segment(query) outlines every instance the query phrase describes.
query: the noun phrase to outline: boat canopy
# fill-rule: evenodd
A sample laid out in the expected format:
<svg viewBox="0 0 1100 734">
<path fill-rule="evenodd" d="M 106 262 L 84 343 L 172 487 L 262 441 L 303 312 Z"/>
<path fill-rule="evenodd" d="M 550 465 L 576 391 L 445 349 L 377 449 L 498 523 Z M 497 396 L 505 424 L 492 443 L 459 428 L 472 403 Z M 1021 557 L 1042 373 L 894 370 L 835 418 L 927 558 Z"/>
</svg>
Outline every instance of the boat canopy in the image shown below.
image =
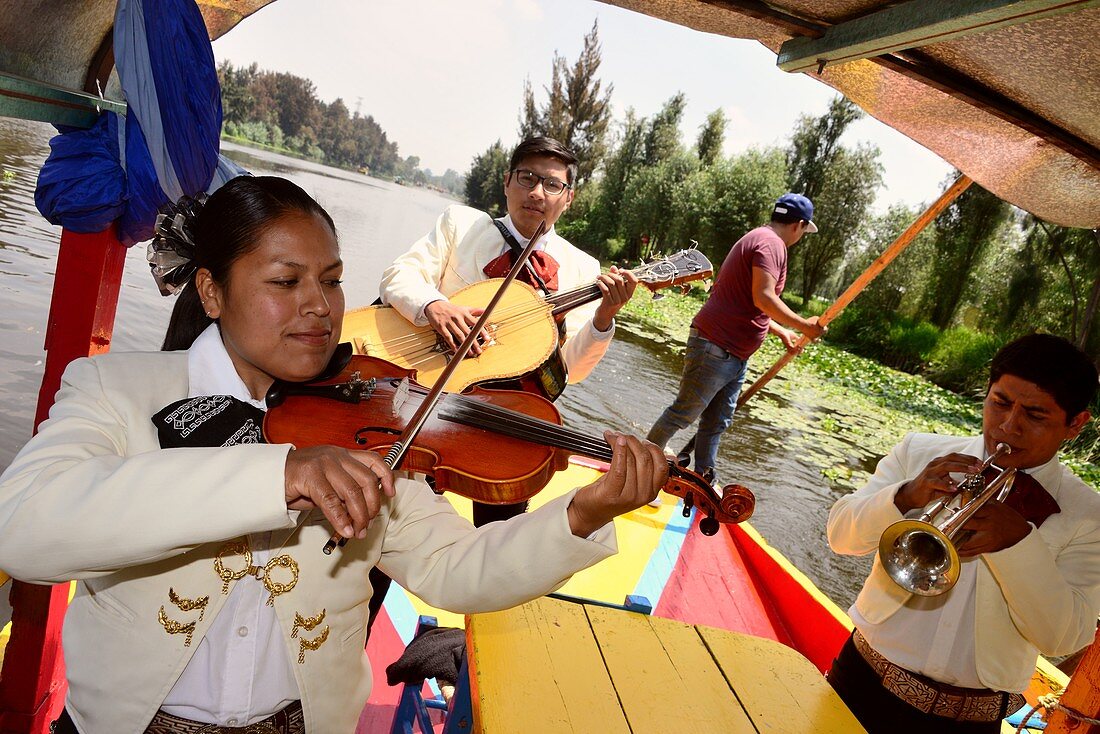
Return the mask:
<svg viewBox="0 0 1100 734">
<path fill-rule="evenodd" d="M 1073 227 L 1100 228 L 1100 43 L 1100 0 L 775 0 L 610 0 L 611 4 L 705 32 L 758 41 L 777 54 L 779 68 L 812 75 L 842 93 L 869 114 L 925 146 L 996 195 L 1050 222 Z M 0 84 L 6 75 L 22 76 L 67 89 L 96 92 L 94 81 L 110 69 L 110 32 L 114 1 L 0 0 Z M 198 0 L 211 38 L 216 38 L 266 4 L 268 0 Z M 8 113 L 0 95 L 0 115 Z"/>
</svg>

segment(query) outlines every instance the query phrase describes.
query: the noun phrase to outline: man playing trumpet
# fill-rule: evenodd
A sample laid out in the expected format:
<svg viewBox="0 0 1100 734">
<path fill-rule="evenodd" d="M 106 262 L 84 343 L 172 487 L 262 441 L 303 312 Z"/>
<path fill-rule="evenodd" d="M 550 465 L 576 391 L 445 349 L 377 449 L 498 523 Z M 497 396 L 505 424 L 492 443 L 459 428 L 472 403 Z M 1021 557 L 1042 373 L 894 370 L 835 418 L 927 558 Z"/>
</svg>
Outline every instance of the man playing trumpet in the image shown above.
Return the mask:
<svg viewBox="0 0 1100 734">
<path fill-rule="evenodd" d="M 1064 339 L 1035 333 L 1004 346 L 993 358 L 983 412 L 983 436 L 971 438 L 909 433 L 880 463 L 867 485 L 833 505 L 827 525 L 829 544 L 838 554 L 865 555 L 878 550 L 880 537 L 891 524 L 941 498 L 954 496 L 963 475 L 981 471 L 983 461 L 1003 442 L 1011 451 L 995 460 L 1000 469 L 1017 468 L 1016 486 L 1004 500 L 983 503 L 955 541 L 961 564 L 957 583 L 939 596 L 920 596 L 904 590 L 889 576 L 879 557 L 849 613 L 856 629 L 829 670 L 829 681 L 869 732 L 956 732 L 996 734 L 1002 718 L 1019 708 L 1038 654 L 1068 655 L 1092 642 L 1100 603 L 1100 495 L 1065 468 L 1055 457 L 1062 443 L 1077 436 L 1091 416 L 1087 409 L 1097 391 L 1098 373 L 1090 358 Z"/>
</svg>

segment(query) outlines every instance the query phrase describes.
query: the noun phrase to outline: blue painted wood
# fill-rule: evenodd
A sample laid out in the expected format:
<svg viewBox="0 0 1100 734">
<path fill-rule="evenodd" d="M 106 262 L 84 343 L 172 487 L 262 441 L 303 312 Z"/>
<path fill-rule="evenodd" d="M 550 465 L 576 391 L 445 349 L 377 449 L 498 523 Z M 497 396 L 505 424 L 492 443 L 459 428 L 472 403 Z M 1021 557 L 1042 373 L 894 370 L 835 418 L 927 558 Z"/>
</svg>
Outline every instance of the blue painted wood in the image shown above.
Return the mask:
<svg viewBox="0 0 1100 734">
<path fill-rule="evenodd" d="M 425 700 L 421 693 L 423 681 L 417 684 L 404 684 L 391 727 L 390 734 L 415 734 L 414 724 L 422 734 L 434 734 L 434 729 L 428 709 L 433 708 L 446 711 L 447 705 L 441 700 Z M 420 615 L 414 636 L 427 630 L 438 627 L 438 621 L 436 617 L 428 615 Z"/>
<path fill-rule="evenodd" d="M 474 728 L 474 718 L 472 706 L 470 682 L 467 661 L 464 655 L 449 713 L 442 734 L 470 734 Z"/>
</svg>

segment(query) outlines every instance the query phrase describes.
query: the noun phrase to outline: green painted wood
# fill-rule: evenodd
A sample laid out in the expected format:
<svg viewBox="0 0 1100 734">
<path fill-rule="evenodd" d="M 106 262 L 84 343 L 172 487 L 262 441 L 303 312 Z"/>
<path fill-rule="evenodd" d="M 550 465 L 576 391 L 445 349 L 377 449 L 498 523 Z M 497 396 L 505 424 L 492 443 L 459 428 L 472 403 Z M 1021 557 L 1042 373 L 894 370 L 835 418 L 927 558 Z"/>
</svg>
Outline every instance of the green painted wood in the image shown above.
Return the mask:
<svg viewBox="0 0 1100 734">
<path fill-rule="evenodd" d="M 912 0 L 830 27 L 821 38 L 796 37 L 783 44 L 778 55 L 777 66 L 787 72 L 817 70 L 823 63 L 829 65 L 888 54 L 898 51 L 959 38 L 970 34 L 988 31 L 1038 19 L 1100 6 L 1100 0 Z"/>
<path fill-rule="evenodd" d="M 16 76 L 0 73 L 0 116 L 40 121 L 83 128 L 90 127 L 96 120 L 101 110 L 125 114 L 126 104 Z"/>
</svg>

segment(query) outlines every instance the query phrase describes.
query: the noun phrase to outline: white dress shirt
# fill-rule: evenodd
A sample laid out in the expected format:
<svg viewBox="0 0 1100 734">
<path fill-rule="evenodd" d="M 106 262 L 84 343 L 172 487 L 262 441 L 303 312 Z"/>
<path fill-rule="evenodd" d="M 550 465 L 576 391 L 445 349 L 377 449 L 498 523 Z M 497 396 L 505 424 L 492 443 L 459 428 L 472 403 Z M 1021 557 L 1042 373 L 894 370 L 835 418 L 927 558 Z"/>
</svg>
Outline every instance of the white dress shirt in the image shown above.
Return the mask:
<svg viewBox="0 0 1100 734">
<path fill-rule="evenodd" d="M 559 262 L 563 257 L 561 250 L 565 241 L 559 238 L 550 237 L 556 233 L 552 226 L 551 229 L 544 233 L 536 244 L 535 251 L 542 251 Z M 593 323 L 589 321 L 589 330 L 594 340 L 602 342 L 610 340 L 614 336 L 615 322 L 613 318 L 611 324 L 606 331 L 599 331 Z M 530 238 L 524 237 L 516 228 L 510 216 L 506 215 L 501 221 L 523 249 L 529 244 Z M 414 323 L 422 326 L 428 323 L 425 314 L 427 306 L 439 300 L 447 300 L 441 292 L 438 297 L 434 297 L 423 303 L 417 313 L 417 317 Z M 500 256 L 508 251 L 511 247 L 502 238 L 501 243 Z"/>
<path fill-rule="evenodd" d="M 171 715 L 220 726 L 242 727 L 268 717 L 301 697 L 274 607 L 265 605 L 269 594 L 261 581 L 251 576 L 246 576 L 234 584 L 228 598 L 177 681 L 161 705 L 161 709 Z M 189 396 L 230 395 L 266 411 L 264 401 L 254 400 L 236 371 L 224 347 L 218 326 L 212 323 L 197 339 L 188 354 Z M 247 536 L 255 565 L 262 566 L 271 558 L 270 531 Z"/>
<path fill-rule="evenodd" d="M 941 682 L 961 687 L 981 689 L 985 687 L 980 680 L 977 667 L 976 630 L 976 596 L 977 570 L 982 561 L 980 556 L 961 558 L 960 578 L 951 590 L 941 595 L 928 597 L 913 594 L 899 610 L 879 624 L 872 624 L 864 618 L 854 604 L 848 611 L 853 623 L 873 648 L 892 662 L 908 670 L 920 673 Z M 908 513 L 907 517 L 918 517 L 923 508 Z M 1038 468 L 1025 470 L 1029 475 Z M 952 474 L 957 481 L 962 475 Z M 984 450 L 981 459 L 988 458 Z"/>
</svg>

